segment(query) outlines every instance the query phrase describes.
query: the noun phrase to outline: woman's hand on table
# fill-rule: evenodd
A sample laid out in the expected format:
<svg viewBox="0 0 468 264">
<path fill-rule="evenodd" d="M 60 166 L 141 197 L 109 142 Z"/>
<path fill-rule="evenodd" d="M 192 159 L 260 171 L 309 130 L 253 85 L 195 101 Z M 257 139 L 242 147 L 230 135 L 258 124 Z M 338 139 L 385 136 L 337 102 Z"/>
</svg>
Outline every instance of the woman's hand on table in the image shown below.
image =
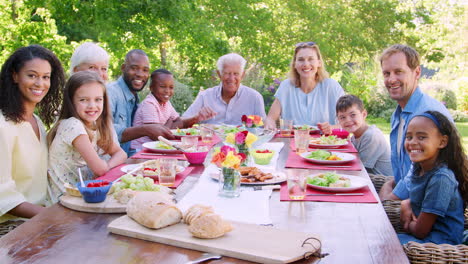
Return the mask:
<svg viewBox="0 0 468 264">
<path fill-rule="evenodd" d="M 264 128 L 267 130 L 276 130 L 277 126 L 276 128 L 276 121 L 271 118 L 267 117 L 264 121 Z"/>
</svg>

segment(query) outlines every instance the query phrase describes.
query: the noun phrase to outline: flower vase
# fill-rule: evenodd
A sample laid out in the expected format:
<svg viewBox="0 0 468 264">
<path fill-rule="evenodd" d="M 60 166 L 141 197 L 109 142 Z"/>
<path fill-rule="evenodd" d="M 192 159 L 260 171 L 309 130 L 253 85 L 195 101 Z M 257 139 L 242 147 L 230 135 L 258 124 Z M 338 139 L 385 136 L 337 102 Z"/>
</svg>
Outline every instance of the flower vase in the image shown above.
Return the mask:
<svg viewBox="0 0 468 264">
<path fill-rule="evenodd" d="M 238 145 L 238 152 L 244 154 L 246 158 L 241 162 L 240 166 L 248 166 L 249 161 L 250 151 L 247 145 L 245 144 L 240 144 L 242 145 Z"/>
<path fill-rule="evenodd" d="M 229 198 L 238 197 L 240 194 L 240 175 L 238 171 L 232 168 L 229 168 L 223 167 L 222 170 L 219 180 L 219 187 L 220 185 L 219 194 L 220 196 L 229 197 Z"/>
</svg>

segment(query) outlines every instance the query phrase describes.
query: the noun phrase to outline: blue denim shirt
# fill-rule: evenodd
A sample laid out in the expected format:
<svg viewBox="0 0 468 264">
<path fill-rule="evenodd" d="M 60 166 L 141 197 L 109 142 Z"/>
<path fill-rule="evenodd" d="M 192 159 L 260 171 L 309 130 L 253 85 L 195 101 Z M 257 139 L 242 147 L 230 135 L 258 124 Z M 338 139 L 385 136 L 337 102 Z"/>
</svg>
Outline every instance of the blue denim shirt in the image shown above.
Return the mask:
<svg viewBox="0 0 468 264">
<path fill-rule="evenodd" d="M 430 110 L 433 111 L 437 111 L 443 114 L 453 122 L 452 118 L 446 107 L 441 103 L 435 99 L 423 93 L 419 87 L 417 87 L 404 109 L 403 109 L 398 105 L 391 118 L 391 131 L 390 135 L 391 155 L 391 162 L 396 184 L 408 173 L 411 163 L 411 162 L 404 148 L 404 141 L 408 124 L 412 117 Z M 400 122 L 400 116 L 404 121 L 404 125 L 400 149 L 400 153 L 397 153 L 398 129 Z"/>
<path fill-rule="evenodd" d="M 426 238 L 422 239 L 424 242 L 456 244 L 461 244 L 464 227 L 464 206 L 462 197 L 458 189 L 458 183 L 453 172 L 447 168 L 446 164 L 442 164 L 421 176 L 417 175 L 412 168 L 407 176 L 401 181 L 397 185 L 393 191 L 394 194 L 401 199 L 410 199 L 413 212 L 417 217 L 422 212 L 434 214 L 438 216 L 433 226 L 431 231 Z"/>
<path fill-rule="evenodd" d="M 121 75 L 118 80 L 107 85 L 107 91 L 109 99 L 109 104 L 112 112 L 113 122 L 116 133 L 117 133 L 121 148 L 126 152 L 129 157 L 134 154 L 134 150 L 130 150 L 130 141 L 126 142 L 121 141 L 122 134 L 126 128 L 131 127 L 133 122 L 133 118 L 132 114 L 134 107 L 138 102 L 134 94 L 130 90 L 126 84 Z"/>
</svg>

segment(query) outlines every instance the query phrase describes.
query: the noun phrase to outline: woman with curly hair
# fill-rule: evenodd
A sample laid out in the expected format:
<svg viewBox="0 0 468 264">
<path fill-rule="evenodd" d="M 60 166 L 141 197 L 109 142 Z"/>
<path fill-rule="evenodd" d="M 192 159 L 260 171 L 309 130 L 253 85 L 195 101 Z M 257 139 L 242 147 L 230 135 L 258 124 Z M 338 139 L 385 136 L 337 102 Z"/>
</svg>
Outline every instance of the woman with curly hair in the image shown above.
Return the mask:
<svg viewBox="0 0 468 264">
<path fill-rule="evenodd" d="M 17 218 L 30 218 L 39 213 L 44 208 L 47 191 L 47 143 L 44 123 L 49 126 L 54 120 L 54 114 L 60 103 L 61 93 L 65 80 L 64 72 L 61 64 L 57 57 L 49 50 L 36 44 L 17 49 L 3 64 L 0 74 L 0 147 L 1 151 L 0 156 L 0 223 Z"/>
</svg>

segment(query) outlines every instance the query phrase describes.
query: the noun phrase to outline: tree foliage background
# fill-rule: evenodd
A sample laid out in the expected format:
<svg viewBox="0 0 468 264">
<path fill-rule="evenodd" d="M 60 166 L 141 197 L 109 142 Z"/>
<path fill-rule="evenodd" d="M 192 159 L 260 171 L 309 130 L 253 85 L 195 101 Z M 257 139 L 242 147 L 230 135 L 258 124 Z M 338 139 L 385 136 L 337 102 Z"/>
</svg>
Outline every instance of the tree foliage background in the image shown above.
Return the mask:
<svg viewBox="0 0 468 264">
<path fill-rule="evenodd" d="M 429 80 L 454 91 L 459 110 L 468 111 L 468 83 L 466 74 L 468 17 L 467 4 L 462 0 L 314 0 L 262 0 L 147 0 L 0 0 L 0 58 L 2 62 L 18 47 L 30 44 L 40 44 L 54 51 L 67 69 L 73 49 L 84 41 L 96 41 L 111 54 L 110 74 L 114 79 L 120 75 L 120 66 L 127 51 L 134 48 L 144 49 L 149 55 L 152 69 L 163 67 L 173 71 L 177 79 L 196 94 L 200 87 L 210 87 L 218 82 L 214 73 L 217 57 L 230 52 L 238 52 L 248 60 L 248 74 L 244 82 L 262 93 L 268 106 L 277 84 L 273 80 L 286 78 L 295 43 L 303 41 L 314 41 L 319 44 L 328 70 L 348 92 L 359 95 L 369 107 L 375 106 L 377 113 L 385 102 L 386 93 L 382 92 L 379 69 L 375 62 L 376 56 L 386 47 L 394 43 L 405 43 L 415 47 L 422 56 L 424 65 L 438 72 Z"/>
</svg>

